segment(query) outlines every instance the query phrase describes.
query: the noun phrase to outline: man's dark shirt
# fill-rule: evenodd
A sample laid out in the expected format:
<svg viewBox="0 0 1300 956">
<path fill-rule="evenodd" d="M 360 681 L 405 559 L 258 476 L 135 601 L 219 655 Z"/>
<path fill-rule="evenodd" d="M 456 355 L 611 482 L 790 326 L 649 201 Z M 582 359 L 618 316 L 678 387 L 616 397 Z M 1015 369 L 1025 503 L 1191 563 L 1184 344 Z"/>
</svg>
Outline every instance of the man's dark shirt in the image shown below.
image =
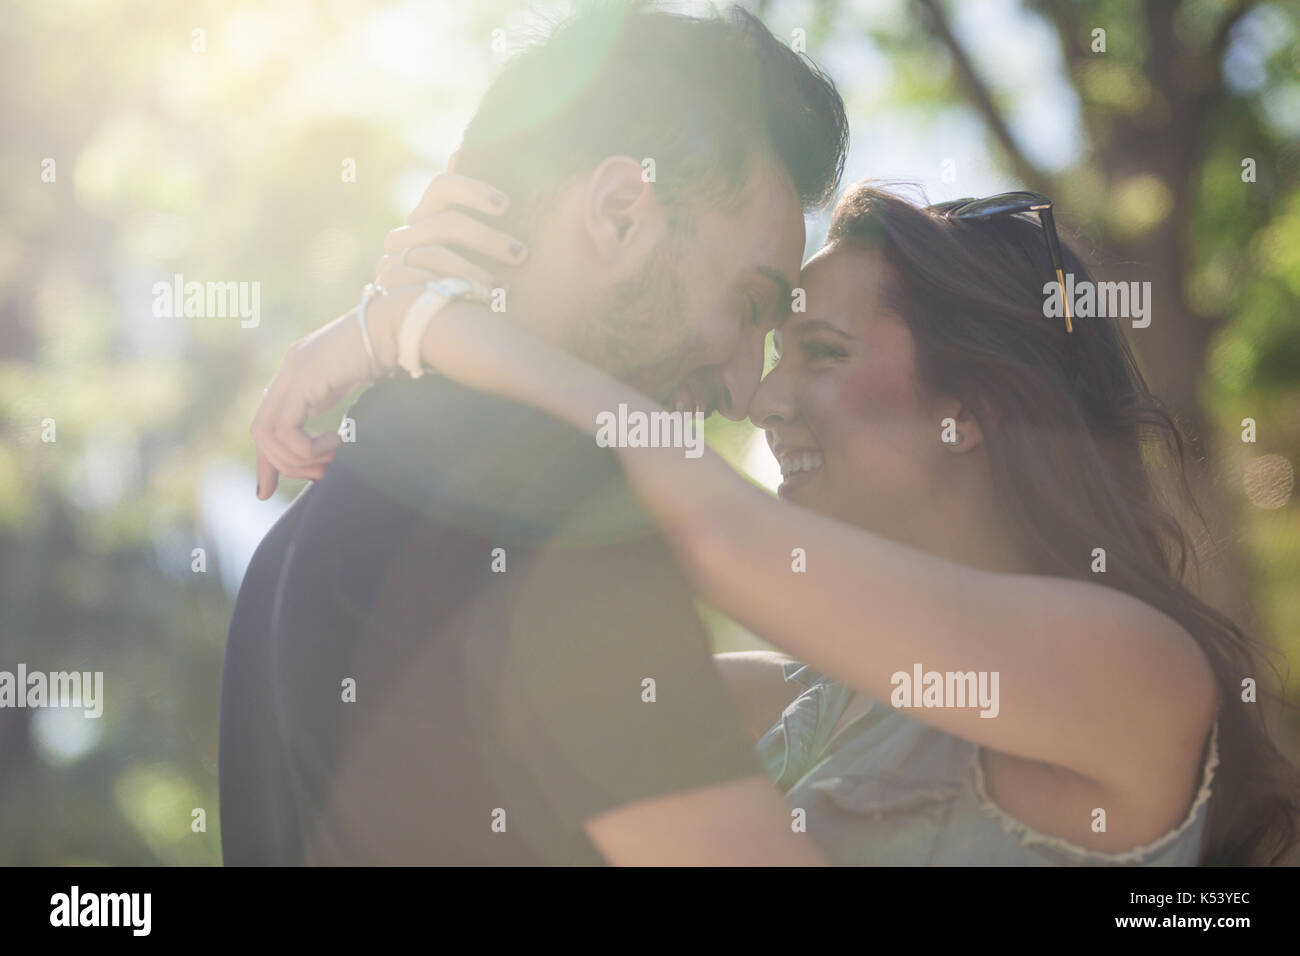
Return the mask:
<svg viewBox="0 0 1300 956">
<path fill-rule="evenodd" d="M 540 412 L 471 392 L 429 376 L 386 383 L 369 391 L 351 412 L 357 440 L 342 446 L 327 475 L 300 496 L 270 531 L 252 559 L 235 606 L 223 673 L 220 724 L 220 792 L 223 853 L 226 864 L 598 864 L 603 862 L 581 827 L 585 820 L 625 803 L 762 773 L 716 672 L 690 592 L 665 543 L 632 499 L 613 452 Z"/>
</svg>

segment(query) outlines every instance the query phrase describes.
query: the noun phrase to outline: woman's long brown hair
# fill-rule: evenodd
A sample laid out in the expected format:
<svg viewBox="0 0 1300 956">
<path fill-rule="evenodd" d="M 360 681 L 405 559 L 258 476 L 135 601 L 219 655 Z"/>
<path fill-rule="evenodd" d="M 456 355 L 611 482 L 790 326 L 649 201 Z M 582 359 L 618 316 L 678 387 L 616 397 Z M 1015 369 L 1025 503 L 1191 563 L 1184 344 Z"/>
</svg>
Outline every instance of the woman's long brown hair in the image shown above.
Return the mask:
<svg viewBox="0 0 1300 956">
<path fill-rule="evenodd" d="M 827 240 L 878 251 L 891 268 L 888 304 L 908 325 L 915 344 L 918 375 L 929 388 L 963 401 L 981 425 L 999 509 L 1016 545 L 1038 573 L 1102 582 L 1141 599 L 1178 621 L 1200 645 L 1215 671 L 1222 701 L 1219 717 L 1220 764 L 1215 778 L 1201 860 L 1206 865 L 1276 864 L 1295 846 L 1300 775 L 1271 739 L 1257 703 L 1241 702 L 1242 679 L 1256 676 L 1268 649 L 1200 599 L 1185 584 L 1189 558 L 1196 561 L 1186 532 L 1156 487 L 1161 468 L 1177 478 L 1172 487 L 1199 517 L 1186 476 L 1184 440 L 1174 419 L 1149 390 L 1115 318 L 1074 317 L 1074 334 L 1068 337 L 1063 318 L 1044 317 L 1044 283 L 1055 279 L 1037 218 L 1011 217 L 975 222 L 951 222 L 880 189 L 860 184 L 838 201 Z M 1063 245 L 1066 269 L 1078 281 L 1091 279 L 1079 257 Z M 1103 577 L 1091 573 L 1092 548 L 1104 547 L 1107 563 Z"/>
</svg>

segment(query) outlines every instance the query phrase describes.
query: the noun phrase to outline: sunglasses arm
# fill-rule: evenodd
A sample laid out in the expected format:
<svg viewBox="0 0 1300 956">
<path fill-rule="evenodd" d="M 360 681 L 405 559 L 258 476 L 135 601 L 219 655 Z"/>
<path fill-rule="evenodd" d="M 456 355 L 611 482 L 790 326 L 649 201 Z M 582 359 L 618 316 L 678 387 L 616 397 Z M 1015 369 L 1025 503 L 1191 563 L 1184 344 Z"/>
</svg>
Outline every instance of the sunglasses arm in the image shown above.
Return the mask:
<svg viewBox="0 0 1300 956">
<path fill-rule="evenodd" d="M 1063 262 L 1052 211 L 1049 207 L 1038 210 L 1046 237 L 1051 260 L 1061 292 L 1065 315 L 1067 330 L 1068 334 L 1073 332 L 1070 305 L 1067 299 L 1063 271 Z"/>
</svg>

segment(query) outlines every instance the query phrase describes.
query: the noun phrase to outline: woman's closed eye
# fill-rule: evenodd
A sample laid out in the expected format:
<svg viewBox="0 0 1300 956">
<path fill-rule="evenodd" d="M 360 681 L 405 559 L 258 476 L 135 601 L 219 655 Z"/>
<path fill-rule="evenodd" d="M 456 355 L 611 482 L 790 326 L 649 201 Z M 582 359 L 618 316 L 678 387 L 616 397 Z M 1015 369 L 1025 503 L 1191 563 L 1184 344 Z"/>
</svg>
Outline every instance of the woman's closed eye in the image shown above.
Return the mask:
<svg viewBox="0 0 1300 956">
<path fill-rule="evenodd" d="M 846 358 L 848 354 L 843 348 L 833 343 L 816 339 L 805 339 L 800 344 L 802 353 L 805 361 L 810 363 L 825 359 L 839 359 Z"/>
</svg>

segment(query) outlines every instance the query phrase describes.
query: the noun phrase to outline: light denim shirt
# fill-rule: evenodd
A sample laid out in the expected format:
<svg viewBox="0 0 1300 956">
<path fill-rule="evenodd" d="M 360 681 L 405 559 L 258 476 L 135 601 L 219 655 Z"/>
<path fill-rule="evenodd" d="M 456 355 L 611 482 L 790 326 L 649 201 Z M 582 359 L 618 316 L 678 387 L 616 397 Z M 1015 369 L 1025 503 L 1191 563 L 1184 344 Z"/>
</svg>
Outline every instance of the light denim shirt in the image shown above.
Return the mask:
<svg viewBox="0 0 1300 956">
<path fill-rule="evenodd" d="M 1183 823 L 1151 842 L 1120 854 L 1081 849 L 1059 837 L 1039 833 L 996 806 L 987 794 L 976 745 L 928 726 L 899 711 L 875 702 L 827 747 L 832 732 L 854 695 L 852 690 L 798 662 L 784 664 L 786 680 L 804 689 L 757 744 L 759 758 L 792 807 L 805 809 L 808 834 L 834 864 L 916 866 L 1195 865 L 1199 859 L 1215 768 L 1218 763 L 1217 720 L 1209 741 L 1199 791 Z"/>
</svg>

